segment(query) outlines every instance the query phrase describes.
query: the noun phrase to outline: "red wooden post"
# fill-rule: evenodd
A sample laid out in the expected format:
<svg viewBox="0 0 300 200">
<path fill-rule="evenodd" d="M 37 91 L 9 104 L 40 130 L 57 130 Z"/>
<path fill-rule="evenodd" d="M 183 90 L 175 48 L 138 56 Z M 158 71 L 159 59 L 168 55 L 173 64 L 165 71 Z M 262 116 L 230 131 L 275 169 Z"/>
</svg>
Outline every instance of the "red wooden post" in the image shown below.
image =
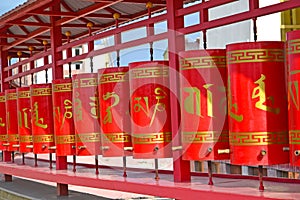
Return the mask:
<svg viewBox="0 0 300 200">
<path fill-rule="evenodd" d="M 176 11 L 181 8 L 183 8 L 183 0 L 167 0 L 167 17 L 169 34 L 168 43 L 169 51 L 170 81 L 170 90 L 176 95 L 171 95 L 170 98 L 172 122 L 172 137 L 173 137 L 172 141 L 173 147 L 181 146 L 181 139 L 180 135 L 182 130 L 179 130 L 179 116 L 180 114 L 177 97 L 179 97 L 178 86 L 178 75 L 179 63 L 178 52 L 184 50 L 184 36 L 179 36 L 181 37 L 176 36 L 176 30 L 184 27 L 183 17 L 176 17 Z M 190 182 L 191 179 L 190 174 L 190 161 L 186 161 L 182 160 L 181 151 L 174 151 L 173 154 L 174 182 Z"/>
</svg>

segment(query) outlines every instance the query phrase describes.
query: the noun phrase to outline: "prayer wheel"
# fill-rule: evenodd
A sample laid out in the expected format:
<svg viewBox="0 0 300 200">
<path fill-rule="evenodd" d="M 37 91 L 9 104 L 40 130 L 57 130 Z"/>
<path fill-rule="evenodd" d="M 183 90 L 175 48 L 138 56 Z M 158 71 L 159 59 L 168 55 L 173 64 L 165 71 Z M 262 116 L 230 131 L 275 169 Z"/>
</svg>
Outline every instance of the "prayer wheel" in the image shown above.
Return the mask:
<svg viewBox="0 0 300 200">
<path fill-rule="evenodd" d="M 132 132 L 133 154 L 133 158 L 145 158 L 143 159 L 152 158 L 166 158 L 172 156 L 171 147 L 172 134 L 171 129 L 170 102 L 169 101 L 170 97 L 169 82 L 169 67 L 167 61 L 147 61 L 145 62 L 138 62 L 130 63 L 129 66 L 131 110 L 131 116 L 132 120 L 131 127 Z"/>
<path fill-rule="evenodd" d="M 292 31 L 287 33 L 287 59 L 289 75 L 288 76 L 288 93 L 289 107 L 288 105 L 289 111 L 289 133 L 290 155 L 290 164 L 296 166 L 300 166 L 300 112 L 299 108 L 300 104 L 299 97 L 299 92 L 300 70 L 300 53 L 299 49 L 300 45 L 300 31 Z"/>
<path fill-rule="evenodd" d="M 181 100 L 181 114 L 183 154 L 183 160 L 220 160 L 229 159 L 229 138 L 227 114 L 227 105 L 226 90 L 227 80 L 226 57 L 226 51 L 221 49 L 213 49 L 211 50 L 197 50 L 182 52 L 179 53 L 180 58 L 180 80 L 181 84 L 180 88 Z"/>
<path fill-rule="evenodd" d="M 7 125 L 6 123 L 8 143 L 7 150 L 10 151 L 18 151 L 19 149 L 19 142 L 18 127 L 18 123 L 17 104 L 17 98 L 16 89 L 9 89 L 5 91 L 6 99 L 6 119 Z"/>
<path fill-rule="evenodd" d="M 54 140 L 54 134 L 53 109 L 52 111 L 53 106 L 52 101 L 52 84 L 37 84 L 35 85 L 31 85 L 30 88 L 31 100 L 32 122 L 33 148 L 33 153 L 35 154 L 54 153 L 54 150 L 50 148 L 55 145 Z"/>
<path fill-rule="evenodd" d="M 131 154 L 131 152 L 125 150 L 132 148 L 131 138 L 130 131 L 130 117 L 129 113 L 130 103 L 129 96 L 128 67 L 116 67 L 112 68 L 107 68 L 98 70 L 98 74 L 99 86 L 98 85 L 100 108 L 100 122 L 101 128 L 102 150 L 102 156 L 107 157 L 126 156 Z"/>
<path fill-rule="evenodd" d="M 99 119 L 100 117 L 97 82 L 98 84 L 97 73 L 86 73 L 84 74 L 77 74 L 72 77 L 73 85 L 73 113 L 75 129 L 76 155 L 82 156 L 89 155 L 97 155 L 101 154 L 100 130 Z"/>
<path fill-rule="evenodd" d="M 18 121 L 18 125 L 19 141 L 20 139 L 19 145 L 20 145 L 19 149 L 20 153 L 23 153 L 32 152 L 33 148 L 32 134 L 31 127 L 31 114 L 30 93 L 30 87 L 20 87 L 22 88 L 17 88 L 17 101 Z"/>
<path fill-rule="evenodd" d="M 54 116 L 54 130 L 56 150 L 56 156 L 62 156 L 75 155 L 75 130 L 73 118 L 72 107 L 72 79 L 59 79 L 52 81 L 53 108 Z"/>
<path fill-rule="evenodd" d="M 285 150 L 288 148 L 288 124 L 286 91 L 284 42 L 270 42 L 250 42 L 227 45 L 228 84 L 228 103 L 229 125 L 231 163 L 239 165 L 271 165 L 285 163 L 289 163 L 289 152 Z"/>
<path fill-rule="evenodd" d="M 6 121 L 6 104 L 5 92 L 1 92 L 0 95 L 0 150 L 7 150 L 7 146 L 4 145 L 7 144 L 7 138 Z"/>
</svg>

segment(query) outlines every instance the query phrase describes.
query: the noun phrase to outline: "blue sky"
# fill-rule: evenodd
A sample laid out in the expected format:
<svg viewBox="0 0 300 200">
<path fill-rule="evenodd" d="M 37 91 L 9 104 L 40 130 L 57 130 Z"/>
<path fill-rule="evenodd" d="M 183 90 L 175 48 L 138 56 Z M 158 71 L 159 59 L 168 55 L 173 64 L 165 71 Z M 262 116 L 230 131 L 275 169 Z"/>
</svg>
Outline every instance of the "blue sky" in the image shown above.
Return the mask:
<svg viewBox="0 0 300 200">
<path fill-rule="evenodd" d="M 1 0 L 0 3 L 0 15 L 1 15 L 13 9 L 17 6 L 27 1 L 28 0 Z"/>
</svg>

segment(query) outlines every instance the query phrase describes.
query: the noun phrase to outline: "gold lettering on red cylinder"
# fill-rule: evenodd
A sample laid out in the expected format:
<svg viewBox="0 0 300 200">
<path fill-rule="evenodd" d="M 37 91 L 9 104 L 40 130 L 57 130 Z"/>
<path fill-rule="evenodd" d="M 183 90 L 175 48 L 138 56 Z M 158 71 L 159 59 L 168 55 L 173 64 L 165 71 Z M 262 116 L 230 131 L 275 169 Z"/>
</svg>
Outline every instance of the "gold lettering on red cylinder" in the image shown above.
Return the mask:
<svg viewBox="0 0 300 200">
<path fill-rule="evenodd" d="M 243 121 L 243 116 L 241 113 L 240 115 L 235 112 L 238 112 L 238 107 L 237 103 L 233 103 L 231 91 L 231 87 L 230 76 L 228 76 L 228 102 L 229 110 L 228 108 L 229 115 L 230 117 L 239 122 Z"/>
<path fill-rule="evenodd" d="M 256 102 L 255 107 L 262 110 L 269 112 L 276 113 L 274 114 L 279 114 L 280 110 L 280 108 L 273 108 L 269 106 L 265 105 L 267 99 L 271 99 L 269 100 L 273 103 L 275 98 L 271 97 L 266 98 L 265 89 L 265 85 L 264 81 L 266 78 L 266 76 L 262 74 L 261 73 L 261 77 L 256 81 L 254 83 L 258 85 L 258 86 L 253 89 L 252 95 L 252 99 L 254 99 L 258 98 L 260 99 Z"/>
<path fill-rule="evenodd" d="M 79 93 L 77 92 L 75 92 L 74 104 L 74 108 L 75 120 L 77 121 L 81 121 L 83 119 L 82 114 L 82 103 L 79 97 Z"/>
<path fill-rule="evenodd" d="M 99 106 L 99 102 L 98 97 L 97 97 L 93 96 L 95 97 L 90 97 L 90 101 L 89 106 L 90 104 L 91 108 L 90 112 L 93 118 L 98 119 L 100 116 Z"/>
<path fill-rule="evenodd" d="M 22 110 L 19 110 L 18 115 L 19 117 L 18 118 L 19 126 L 22 127 L 26 127 L 24 128 L 30 129 L 29 124 L 29 120 L 28 120 L 31 113 L 31 109 L 27 108 L 23 108 Z"/>
<path fill-rule="evenodd" d="M 156 89 L 155 87 L 154 94 L 155 92 L 157 102 L 156 102 L 149 126 L 151 126 L 153 123 L 158 110 L 158 112 L 163 112 L 165 109 L 165 104 L 160 101 L 165 98 L 166 98 L 167 93 L 161 88 L 157 87 Z M 134 100 L 136 102 L 133 107 L 134 108 L 134 112 L 138 112 L 142 111 L 148 116 L 146 117 L 150 117 L 149 98 L 150 97 L 135 97 Z M 142 100 L 144 101 L 145 106 L 144 108 L 141 102 Z"/>
<path fill-rule="evenodd" d="M 112 123 L 112 113 L 111 109 L 115 106 L 119 104 L 120 99 L 118 95 L 114 92 L 107 92 L 104 96 L 103 94 L 103 98 L 105 101 L 111 98 L 114 98 L 114 102 L 110 107 L 109 105 L 106 109 L 106 115 L 104 117 L 103 122 L 104 124 L 111 123 Z"/>
<path fill-rule="evenodd" d="M 288 94 L 289 102 L 288 100 L 289 104 L 289 109 L 290 107 L 290 103 L 292 102 L 298 111 L 299 109 L 300 102 L 299 99 L 299 82 L 297 81 L 291 81 L 289 82 L 288 83 L 288 88 L 289 92 Z M 298 70 L 293 70 L 295 71 L 290 71 L 290 75 L 294 75 L 300 73 L 300 71 Z"/>
<path fill-rule="evenodd" d="M 44 124 L 44 120 L 43 118 L 39 118 L 39 113 L 38 102 L 35 102 L 34 105 L 34 107 L 32 115 L 33 121 L 35 125 L 41 128 L 45 129 L 49 126 L 46 124 Z"/>
<path fill-rule="evenodd" d="M 72 101 L 67 99 L 65 100 L 64 101 L 64 106 L 65 112 L 63 114 L 63 119 L 61 119 L 61 111 L 60 107 L 56 107 L 54 108 L 55 110 L 54 115 L 55 113 L 55 117 L 60 123 L 61 121 L 61 125 L 60 129 L 61 129 L 65 126 L 64 125 L 66 119 L 71 119 L 73 117 L 72 108 Z"/>
<path fill-rule="evenodd" d="M 5 123 L 3 123 L 3 118 L 0 118 L 0 127 L 5 127 Z"/>
</svg>

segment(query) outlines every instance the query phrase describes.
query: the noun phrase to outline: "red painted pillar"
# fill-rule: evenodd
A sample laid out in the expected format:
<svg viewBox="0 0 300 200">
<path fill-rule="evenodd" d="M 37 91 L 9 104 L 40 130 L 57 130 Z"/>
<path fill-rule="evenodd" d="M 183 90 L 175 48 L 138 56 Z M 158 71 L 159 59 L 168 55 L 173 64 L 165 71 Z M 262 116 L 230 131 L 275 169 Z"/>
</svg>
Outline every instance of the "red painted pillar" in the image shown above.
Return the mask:
<svg viewBox="0 0 300 200">
<path fill-rule="evenodd" d="M 176 11 L 181 8 L 183 8 L 183 0 L 167 0 L 167 16 L 169 36 L 168 40 L 169 54 L 170 78 L 170 90 L 175 94 L 170 96 L 171 112 L 172 120 L 172 143 L 173 147 L 177 147 L 181 146 L 181 130 L 179 130 L 180 122 L 180 113 L 178 104 L 179 92 L 178 78 L 179 60 L 178 53 L 184 49 L 184 36 L 176 36 L 176 30 L 180 28 L 184 27 L 184 21 L 183 17 L 176 17 Z M 174 179 L 175 182 L 188 182 L 191 180 L 190 173 L 190 161 L 186 161 L 182 160 L 181 151 L 173 151 L 173 157 Z"/>
</svg>

